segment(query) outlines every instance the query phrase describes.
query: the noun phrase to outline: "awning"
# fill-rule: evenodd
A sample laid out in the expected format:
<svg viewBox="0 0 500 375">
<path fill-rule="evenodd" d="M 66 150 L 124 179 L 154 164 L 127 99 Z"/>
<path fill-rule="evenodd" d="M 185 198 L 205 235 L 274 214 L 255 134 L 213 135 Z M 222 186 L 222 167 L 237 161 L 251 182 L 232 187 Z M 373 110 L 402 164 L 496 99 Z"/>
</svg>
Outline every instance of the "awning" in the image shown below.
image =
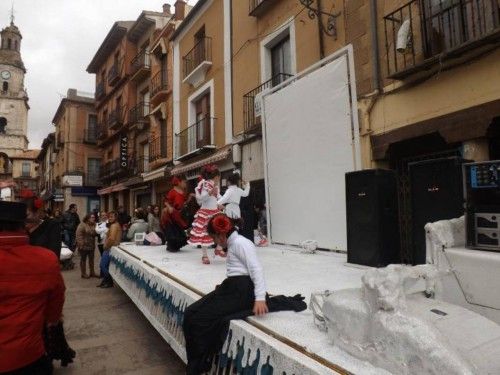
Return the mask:
<svg viewBox="0 0 500 375">
<path fill-rule="evenodd" d="M 164 166 L 162 167 L 146 173 L 143 173 L 142 175 L 144 182 L 153 180 L 164 177 L 165 175 L 166 166 Z"/>
<path fill-rule="evenodd" d="M 448 144 L 465 141 L 486 136 L 488 128 L 492 122 L 493 118 L 500 115 L 500 100 L 491 102 L 448 114 L 401 127 L 383 134 L 370 136 L 372 146 L 373 158 L 376 160 L 384 159 L 388 150 L 390 145 L 402 141 L 438 132 Z"/>
<path fill-rule="evenodd" d="M 185 164 L 181 164 L 173 168 L 169 173 L 173 176 L 183 174 L 190 171 L 212 163 L 214 163 L 226 159 L 231 153 L 232 148 L 230 144 L 229 146 L 222 148 L 217 151 L 209 156 L 199 160 L 189 163 Z"/>
<path fill-rule="evenodd" d="M 142 177 L 138 176 L 136 176 L 131 178 L 125 182 L 124 181 L 124 185 L 127 187 L 130 187 L 144 183 Z"/>
<path fill-rule="evenodd" d="M 113 192 L 116 192 L 121 191 L 127 189 L 127 186 L 123 183 L 119 183 L 106 188 L 100 189 L 97 192 L 98 195 L 104 195 L 109 194 Z"/>
</svg>

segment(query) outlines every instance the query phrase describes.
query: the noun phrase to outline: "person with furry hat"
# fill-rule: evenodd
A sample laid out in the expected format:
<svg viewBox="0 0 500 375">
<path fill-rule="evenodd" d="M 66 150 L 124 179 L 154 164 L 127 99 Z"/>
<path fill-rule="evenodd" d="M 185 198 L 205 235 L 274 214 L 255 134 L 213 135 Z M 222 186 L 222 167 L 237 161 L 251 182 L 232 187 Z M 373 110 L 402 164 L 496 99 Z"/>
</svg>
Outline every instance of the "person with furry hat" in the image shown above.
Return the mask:
<svg viewBox="0 0 500 375">
<path fill-rule="evenodd" d="M 0 362 L 0 373 L 15 373 L 44 375 L 52 374 L 52 360 L 47 356 L 43 336 L 43 331 L 59 325 L 61 318 L 64 301 L 65 287 L 60 271 L 59 261 L 54 253 L 42 247 L 30 245 L 28 236 L 25 231 L 25 224 L 27 207 L 24 203 L 0 201 Z"/>
</svg>

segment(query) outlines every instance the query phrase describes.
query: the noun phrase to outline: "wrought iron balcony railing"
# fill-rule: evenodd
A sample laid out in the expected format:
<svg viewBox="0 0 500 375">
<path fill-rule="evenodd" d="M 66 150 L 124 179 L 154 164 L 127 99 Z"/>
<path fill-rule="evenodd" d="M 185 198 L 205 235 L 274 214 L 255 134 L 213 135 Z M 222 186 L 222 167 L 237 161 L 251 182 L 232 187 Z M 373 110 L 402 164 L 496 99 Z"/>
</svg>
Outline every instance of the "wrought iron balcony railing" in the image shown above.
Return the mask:
<svg viewBox="0 0 500 375">
<path fill-rule="evenodd" d="M 167 143 L 166 139 L 162 139 L 162 137 L 158 136 L 156 136 L 151 139 L 149 143 L 149 162 L 152 163 L 158 160 L 163 159 L 167 157 Z"/>
<path fill-rule="evenodd" d="M 121 73 L 121 65 L 122 65 L 121 61 L 115 61 L 109 71 L 107 77 L 107 81 L 110 86 L 113 86 L 119 80 Z"/>
<path fill-rule="evenodd" d="M 109 113 L 108 118 L 108 124 L 110 128 L 117 128 L 123 125 L 123 116 L 122 112 L 123 108 L 121 107 L 117 107 Z"/>
<path fill-rule="evenodd" d="M 149 102 L 140 102 L 134 107 L 130 109 L 129 114 L 129 123 L 133 125 L 136 124 L 143 124 L 149 122 L 149 118 L 150 108 Z"/>
<path fill-rule="evenodd" d="M 144 156 L 140 156 L 135 159 L 135 175 L 149 172 L 149 158 Z"/>
<path fill-rule="evenodd" d="M 96 126 L 94 127 L 86 128 L 84 131 L 84 141 L 85 143 L 94 144 L 97 142 L 98 134 L 98 127 Z"/>
<path fill-rule="evenodd" d="M 150 54 L 147 50 L 143 49 L 145 50 L 140 51 L 133 59 L 131 62 L 131 73 L 134 77 L 138 72 L 143 71 L 147 73 L 150 69 L 151 66 L 150 61 Z"/>
<path fill-rule="evenodd" d="M 212 39 L 209 37 L 204 37 L 199 40 L 195 45 L 183 58 L 183 64 L 184 77 L 189 76 L 199 65 L 205 61 L 210 62 L 212 61 Z"/>
<path fill-rule="evenodd" d="M 259 131 L 261 123 L 260 114 L 259 112 L 260 108 L 260 102 L 256 99 L 257 95 L 263 92 L 264 90 L 269 89 L 283 82 L 294 75 L 283 73 L 281 73 L 276 75 L 261 85 L 252 90 L 243 96 L 244 127 L 244 132 L 249 133 Z"/>
<path fill-rule="evenodd" d="M 205 117 L 179 133 L 175 135 L 176 143 L 176 159 L 179 159 L 189 155 L 194 154 L 201 150 L 208 148 L 214 148 L 214 128 L 215 118 Z"/>
<path fill-rule="evenodd" d="M 431 64 L 441 61 L 448 56 L 457 56 L 462 53 L 479 47 L 500 35 L 500 12 L 498 0 L 412 0 L 384 17 L 384 29 L 386 44 L 386 64 L 389 77 L 399 79 L 423 69 L 427 69 Z"/>
<path fill-rule="evenodd" d="M 106 138 L 108 133 L 107 126 L 107 124 L 106 123 L 102 123 L 97 125 L 96 131 L 97 139 L 101 140 Z"/>
<path fill-rule="evenodd" d="M 121 166 L 120 160 L 115 160 L 108 162 L 101 166 L 99 177 L 103 181 L 115 178 L 124 177 L 129 175 L 133 173 L 134 159 L 129 159 L 126 167 Z"/>
<path fill-rule="evenodd" d="M 151 82 L 151 95 L 152 99 L 159 93 L 167 90 L 167 79 L 165 74 L 160 71 L 159 71 L 152 77 Z"/>
<path fill-rule="evenodd" d="M 105 95 L 105 86 L 103 81 L 97 83 L 95 94 L 95 99 L 97 99 L 97 100 L 101 98 Z"/>
<path fill-rule="evenodd" d="M 101 171 L 93 171 L 91 172 L 86 174 L 85 179 L 85 185 L 88 186 L 100 186 L 102 185 L 101 178 Z"/>
</svg>

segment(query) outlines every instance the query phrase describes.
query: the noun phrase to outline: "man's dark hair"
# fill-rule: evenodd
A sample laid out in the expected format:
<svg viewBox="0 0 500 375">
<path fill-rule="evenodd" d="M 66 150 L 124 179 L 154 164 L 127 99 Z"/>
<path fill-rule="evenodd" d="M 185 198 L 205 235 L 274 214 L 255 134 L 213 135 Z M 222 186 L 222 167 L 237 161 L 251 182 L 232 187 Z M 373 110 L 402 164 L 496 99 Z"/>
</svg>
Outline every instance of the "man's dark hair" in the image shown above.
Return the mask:
<svg viewBox="0 0 500 375">
<path fill-rule="evenodd" d="M 227 179 L 227 180 L 231 185 L 235 185 L 237 186 L 240 180 L 240 175 L 237 173 L 232 173 Z"/>
<path fill-rule="evenodd" d="M 73 203 L 69 205 L 69 209 L 72 210 L 70 209 L 76 208 L 76 204 Z"/>
</svg>

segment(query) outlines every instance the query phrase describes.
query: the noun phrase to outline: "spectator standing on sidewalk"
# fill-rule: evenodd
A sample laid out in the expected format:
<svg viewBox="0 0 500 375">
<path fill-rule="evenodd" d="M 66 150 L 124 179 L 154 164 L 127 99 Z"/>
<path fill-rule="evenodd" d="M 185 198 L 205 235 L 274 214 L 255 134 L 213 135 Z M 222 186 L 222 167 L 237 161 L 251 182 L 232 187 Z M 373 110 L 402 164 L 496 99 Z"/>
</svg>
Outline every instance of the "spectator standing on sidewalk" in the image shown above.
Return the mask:
<svg viewBox="0 0 500 375">
<path fill-rule="evenodd" d="M 110 251 L 113 246 L 117 246 L 120 244 L 122 236 L 121 226 L 117 221 L 117 214 L 114 212 L 109 212 L 108 215 L 108 220 L 109 230 L 106 237 L 103 248 L 104 250 L 101 259 L 100 266 L 102 281 L 97 287 L 108 288 L 113 286 L 113 282 L 111 277 L 109 273 L 110 255 Z"/>
<path fill-rule="evenodd" d="M 108 222 L 107 215 L 105 211 L 102 211 L 99 216 L 99 222 L 96 227 L 96 232 L 98 236 L 98 247 L 100 255 L 102 256 L 104 247 L 104 242 L 106 238 L 107 233 L 109 229 L 108 226 Z"/>
<path fill-rule="evenodd" d="M 127 240 L 133 241 L 136 233 L 142 233 L 146 234 L 149 230 L 149 226 L 147 222 L 147 217 L 146 212 L 145 210 L 141 208 L 137 208 L 135 214 L 136 220 L 131 224 L 129 228 L 126 236 Z"/>
<path fill-rule="evenodd" d="M 77 207 L 75 203 L 70 204 L 68 209 L 63 215 L 63 221 L 62 219 L 64 235 L 64 240 L 67 246 L 73 251 L 75 250 L 75 237 L 77 228 L 80 223 L 80 219 L 77 212 Z"/>
<path fill-rule="evenodd" d="M 131 217 L 125 210 L 123 206 L 119 206 L 118 209 L 117 220 L 120 226 L 121 226 L 122 236 L 123 236 L 122 241 L 126 241 L 126 237 L 125 237 L 129 227 L 131 221 Z"/>
<path fill-rule="evenodd" d="M 44 247 L 54 252 L 58 260 L 60 259 L 61 247 L 62 244 L 61 239 L 61 227 L 58 221 L 46 215 L 43 209 L 43 201 L 39 198 L 31 198 L 25 201 L 27 207 L 27 216 L 25 228 L 28 232 L 29 236 L 30 245 Z"/>
<path fill-rule="evenodd" d="M 92 213 L 85 216 L 82 223 L 79 224 L 76 233 L 76 246 L 80 254 L 80 258 L 81 277 L 87 279 L 91 277 L 99 277 L 95 274 L 94 261 L 94 256 L 96 244 L 96 239 L 97 235 L 96 230 L 96 217 L 94 213 Z M 86 261 L 88 257 L 89 263 L 89 276 L 86 272 Z"/>
<path fill-rule="evenodd" d="M 58 324 L 61 318 L 64 301 L 65 286 L 59 268 L 59 262 L 55 254 L 41 247 L 29 245 L 29 239 L 25 232 L 26 205 L 22 203 L 0 201 L 0 361 L 0 373 L 4 373 L 48 375 L 53 371 L 51 360 L 46 356 L 43 338 L 43 331 L 46 326 L 52 327 Z"/>
</svg>

